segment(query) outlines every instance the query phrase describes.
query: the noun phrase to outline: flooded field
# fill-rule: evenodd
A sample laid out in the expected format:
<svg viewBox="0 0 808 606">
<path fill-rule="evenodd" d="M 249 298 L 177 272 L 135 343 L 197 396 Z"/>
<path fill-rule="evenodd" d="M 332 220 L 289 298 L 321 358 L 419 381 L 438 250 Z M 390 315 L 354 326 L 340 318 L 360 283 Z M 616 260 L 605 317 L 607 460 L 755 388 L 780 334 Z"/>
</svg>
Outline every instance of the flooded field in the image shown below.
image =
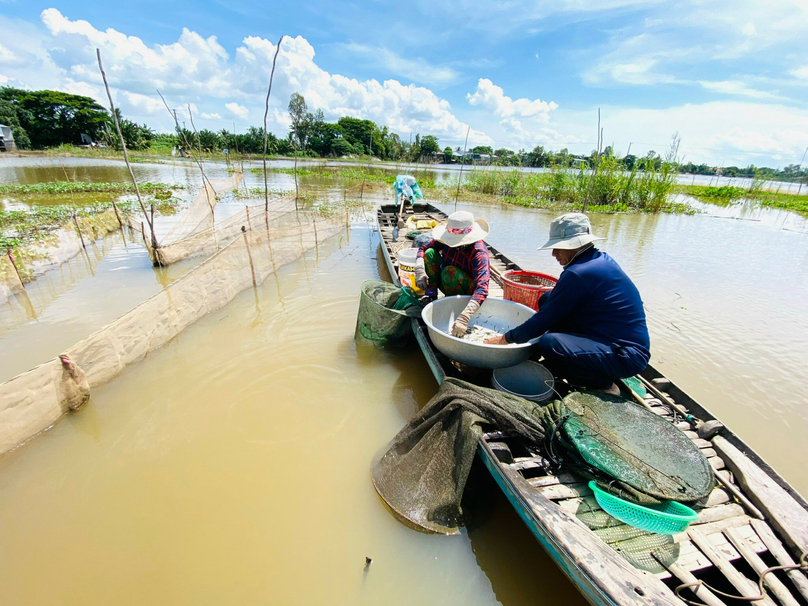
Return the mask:
<svg viewBox="0 0 808 606">
<path fill-rule="evenodd" d="M 434 381 L 417 348 L 400 355 L 356 348 L 353 338 L 360 282 L 380 275 L 371 212 L 354 214 L 350 238 L 335 238 L 190 327 L 168 345 L 93 392 L 91 402 L 21 448 L 0 457 L 0 580 L 5 602 L 17 604 L 269 603 L 284 604 L 583 604 L 583 599 L 550 561 L 484 473 L 476 474 L 475 522 L 458 537 L 431 536 L 407 529 L 389 515 L 370 483 L 370 460 L 435 390 Z M 649 317 L 654 365 L 725 421 L 804 494 L 808 492 L 808 472 L 803 465 L 808 418 L 800 392 L 808 377 L 803 358 L 808 349 L 808 234 L 805 220 L 789 213 L 734 207 L 704 207 L 705 215 L 593 215 L 594 231 L 607 237 L 601 247 L 618 260 L 640 287 Z M 99 256 L 37 310 L 37 318 L 0 314 L 0 379 L 4 380 L 43 361 L 151 295 L 190 267 L 174 266 L 167 275 L 151 268 L 143 248 L 111 238 Z M 491 222 L 491 243 L 530 269 L 557 274 L 560 269 L 548 253 L 536 251 L 554 214 L 517 207 L 460 205 Z M 140 179 L 170 183 L 198 180 L 190 167 L 135 165 Z M 68 160 L 82 181 L 123 179 L 120 165 L 91 166 Z M 0 180 L 48 179 L 52 166 L 20 167 L 0 164 Z M 292 176 L 274 173 L 269 187 L 289 188 Z M 246 185 L 256 187 L 259 175 L 251 174 Z"/>
</svg>

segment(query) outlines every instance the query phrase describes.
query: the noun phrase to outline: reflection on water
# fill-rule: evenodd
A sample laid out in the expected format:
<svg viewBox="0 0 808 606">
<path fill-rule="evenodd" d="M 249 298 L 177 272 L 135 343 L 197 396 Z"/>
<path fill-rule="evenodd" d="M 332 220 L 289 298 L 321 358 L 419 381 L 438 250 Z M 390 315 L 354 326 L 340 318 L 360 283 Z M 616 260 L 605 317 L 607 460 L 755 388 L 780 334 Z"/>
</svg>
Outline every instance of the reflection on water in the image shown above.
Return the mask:
<svg viewBox="0 0 808 606">
<path fill-rule="evenodd" d="M 87 407 L 0 461 L 0 558 L 0 580 L 8 603 L 141 604 L 145 603 L 402 604 L 555 604 L 584 603 L 539 550 L 502 498 L 487 505 L 484 525 L 455 537 L 431 536 L 404 528 L 389 514 L 372 488 L 369 465 L 373 456 L 435 391 L 433 379 L 417 348 L 400 355 L 356 348 L 353 338 L 359 284 L 375 273 L 375 246 L 366 227 L 356 227 L 350 237 L 333 240 L 265 282 L 256 292 L 245 291 L 224 309 L 201 320 L 168 345 L 94 393 Z M 537 566 L 552 583 L 551 591 L 537 580 Z M 368 571 L 364 569 L 365 556 L 374 559 Z"/>
</svg>

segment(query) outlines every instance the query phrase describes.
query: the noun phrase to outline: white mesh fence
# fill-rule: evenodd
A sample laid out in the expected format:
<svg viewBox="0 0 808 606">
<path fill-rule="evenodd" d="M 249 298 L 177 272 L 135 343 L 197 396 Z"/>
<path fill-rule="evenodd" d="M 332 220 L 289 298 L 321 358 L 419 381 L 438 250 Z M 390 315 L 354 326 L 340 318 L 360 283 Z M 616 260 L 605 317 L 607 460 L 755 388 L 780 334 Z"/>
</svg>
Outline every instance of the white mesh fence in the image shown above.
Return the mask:
<svg viewBox="0 0 808 606">
<path fill-rule="evenodd" d="M 313 249 L 325 240 L 348 229 L 345 216 L 327 219 L 292 212 L 292 225 L 259 226 L 267 217 L 257 217 L 250 213 L 251 229 L 247 229 L 213 256 L 156 295 L 69 349 L 64 359 L 58 358 L 41 365 L 0 385 L 0 453 L 7 451 L 54 423 L 64 412 L 79 405 L 88 397 L 91 389 L 116 376 L 128 366 L 165 344 L 194 322 L 208 313 L 224 306 L 240 292 L 265 280 L 269 275 Z"/>
</svg>

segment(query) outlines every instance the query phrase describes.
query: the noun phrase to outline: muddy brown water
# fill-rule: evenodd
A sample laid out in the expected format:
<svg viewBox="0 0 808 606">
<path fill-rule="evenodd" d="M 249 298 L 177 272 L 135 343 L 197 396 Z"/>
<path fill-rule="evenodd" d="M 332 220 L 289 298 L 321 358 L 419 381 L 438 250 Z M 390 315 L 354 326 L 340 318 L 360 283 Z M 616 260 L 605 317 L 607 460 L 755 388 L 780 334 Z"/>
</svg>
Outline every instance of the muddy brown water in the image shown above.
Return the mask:
<svg viewBox="0 0 808 606">
<path fill-rule="evenodd" d="M 353 336 L 359 284 L 378 275 L 377 241 L 371 230 L 372 213 L 356 214 L 350 236 L 332 240 L 190 328 L 173 341 L 95 392 L 87 406 L 0 460 L 0 582 L 6 602 L 18 604 L 65 603 L 104 604 L 180 603 L 373 604 L 526 604 L 584 603 L 581 597 L 546 556 L 484 472 L 475 474 L 477 502 L 471 527 L 455 537 L 430 536 L 399 525 L 376 497 L 369 478 L 370 460 L 435 390 L 434 382 L 417 348 L 401 355 L 356 348 Z M 648 312 L 654 364 L 726 422 L 803 493 L 808 493 L 804 438 L 808 425 L 802 390 L 808 379 L 804 358 L 808 350 L 808 238 L 806 222 L 795 215 L 748 208 L 707 208 L 702 216 L 639 215 L 593 216 L 594 230 L 608 238 L 600 246 L 618 260 L 639 286 Z M 52 353 L 48 339 L 68 339 L 61 326 L 80 310 L 97 321 L 117 299 L 135 299 L 162 285 L 148 264 L 132 256 L 122 268 L 79 277 L 71 288 L 48 305 L 54 320 L 33 340 L 33 320 L 6 331 L 0 343 L 3 361 L 18 355 L 43 362 Z M 526 267 L 557 274 L 559 268 L 548 254 L 536 251 L 554 214 L 508 206 L 461 205 L 492 223 L 491 242 Z"/>
</svg>

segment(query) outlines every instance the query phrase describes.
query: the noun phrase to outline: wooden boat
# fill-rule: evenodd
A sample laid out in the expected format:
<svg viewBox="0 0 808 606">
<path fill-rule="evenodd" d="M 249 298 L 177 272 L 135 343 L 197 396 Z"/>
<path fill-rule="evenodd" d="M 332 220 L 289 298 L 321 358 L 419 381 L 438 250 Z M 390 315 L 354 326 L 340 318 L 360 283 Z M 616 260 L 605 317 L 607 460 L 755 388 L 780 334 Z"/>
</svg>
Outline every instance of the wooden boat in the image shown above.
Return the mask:
<svg viewBox="0 0 808 606">
<path fill-rule="evenodd" d="M 701 425 L 701 438 L 696 424 L 717 420 L 713 415 L 650 365 L 639 377 L 649 392 L 643 397 L 628 390 L 642 404 L 677 426 L 700 447 L 716 474 L 717 485 L 700 511 L 698 521 L 677 536 L 654 535 L 667 544 L 666 556 L 645 569 L 631 563 L 624 555 L 631 552 L 632 542 L 645 534 L 625 524 L 591 531 L 575 514 L 601 510 L 586 483 L 573 473 L 547 474 L 542 455 L 536 448 L 500 431 L 483 434 L 477 453 L 530 531 L 590 603 L 599 605 L 652 604 L 682 605 L 690 602 L 718 606 L 738 601 L 709 589 L 748 600 L 761 595 L 757 585 L 762 571 L 775 566 L 794 566 L 802 557 L 803 567 L 764 574 L 765 597 L 755 600 L 758 604 L 792 606 L 808 604 L 808 580 L 805 553 L 808 548 L 808 502 L 728 428 L 721 426 L 715 436 L 706 431 L 717 423 Z M 464 372 L 433 348 L 422 319 L 412 319 L 414 334 L 438 383 L 448 376 L 456 376 L 486 385 L 487 375 Z M 394 237 L 398 208 L 385 204 L 377 212 L 382 254 L 393 281 L 398 284 L 396 251 L 412 244 L 403 236 Z M 496 249 L 488 245 L 492 269 L 491 296 L 502 296 L 501 272 L 519 267 Z M 417 219 L 446 220 L 446 214 L 427 203 L 406 211 Z"/>
</svg>

